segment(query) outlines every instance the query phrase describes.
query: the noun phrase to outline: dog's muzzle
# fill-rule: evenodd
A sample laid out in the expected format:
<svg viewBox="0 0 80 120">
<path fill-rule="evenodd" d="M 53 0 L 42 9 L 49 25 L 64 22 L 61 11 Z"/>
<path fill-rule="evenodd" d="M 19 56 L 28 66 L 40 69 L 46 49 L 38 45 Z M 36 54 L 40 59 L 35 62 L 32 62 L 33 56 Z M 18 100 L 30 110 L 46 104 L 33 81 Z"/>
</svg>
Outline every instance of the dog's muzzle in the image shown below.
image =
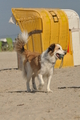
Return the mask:
<svg viewBox="0 0 80 120">
<path fill-rule="evenodd" d="M 67 49 L 65 52 L 64 50 L 64 55 L 68 54 L 67 53 Z"/>
<path fill-rule="evenodd" d="M 61 54 L 57 53 L 56 56 L 60 59 L 64 57 L 64 54 Z"/>
<path fill-rule="evenodd" d="M 63 55 L 66 55 L 67 51 L 64 51 L 64 54 L 61 54 L 57 53 L 56 56 L 60 59 L 61 59 L 65 56 Z"/>
</svg>

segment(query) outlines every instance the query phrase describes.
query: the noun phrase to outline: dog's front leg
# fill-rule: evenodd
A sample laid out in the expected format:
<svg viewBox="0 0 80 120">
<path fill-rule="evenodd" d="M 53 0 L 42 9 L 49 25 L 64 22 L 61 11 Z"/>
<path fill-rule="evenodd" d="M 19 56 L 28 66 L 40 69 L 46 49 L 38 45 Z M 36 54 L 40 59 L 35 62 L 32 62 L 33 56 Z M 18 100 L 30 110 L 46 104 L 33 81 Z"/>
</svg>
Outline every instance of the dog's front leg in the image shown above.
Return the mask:
<svg viewBox="0 0 80 120">
<path fill-rule="evenodd" d="M 39 84 L 39 90 L 41 90 L 44 84 L 43 78 L 41 74 L 38 74 Z"/>
<path fill-rule="evenodd" d="M 53 92 L 50 88 L 50 84 L 52 77 L 52 75 L 51 75 L 49 76 L 48 77 L 47 89 L 47 92 Z"/>
</svg>

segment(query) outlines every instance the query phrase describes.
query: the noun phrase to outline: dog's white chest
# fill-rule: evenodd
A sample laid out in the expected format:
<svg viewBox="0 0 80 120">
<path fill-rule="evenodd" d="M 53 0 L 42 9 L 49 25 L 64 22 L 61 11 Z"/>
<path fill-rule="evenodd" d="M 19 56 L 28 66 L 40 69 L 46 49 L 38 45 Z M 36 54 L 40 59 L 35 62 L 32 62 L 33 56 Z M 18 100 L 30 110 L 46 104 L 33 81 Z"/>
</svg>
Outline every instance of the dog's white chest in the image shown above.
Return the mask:
<svg viewBox="0 0 80 120">
<path fill-rule="evenodd" d="M 45 63 L 41 65 L 41 71 L 40 69 L 41 74 L 48 74 L 49 75 L 53 73 L 53 70 L 54 66 L 49 63 L 45 62 Z"/>
</svg>

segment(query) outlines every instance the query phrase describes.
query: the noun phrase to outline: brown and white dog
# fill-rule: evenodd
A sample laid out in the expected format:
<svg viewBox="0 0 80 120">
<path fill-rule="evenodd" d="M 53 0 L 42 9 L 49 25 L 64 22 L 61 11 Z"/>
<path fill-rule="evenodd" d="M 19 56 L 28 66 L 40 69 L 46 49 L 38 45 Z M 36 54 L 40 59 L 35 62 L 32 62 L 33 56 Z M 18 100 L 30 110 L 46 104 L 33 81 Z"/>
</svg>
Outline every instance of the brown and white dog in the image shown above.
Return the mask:
<svg viewBox="0 0 80 120">
<path fill-rule="evenodd" d="M 46 50 L 41 54 L 35 52 L 31 52 L 31 51 L 25 49 L 24 46 L 28 41 L 28 33 L 26 32 L 24 32 L 20 34 L 19 35 L 16 41 L 15 45 L 16 51 L 22 55 L 23 61 L 23 71 L 25 78 L 26 76 L 27 81 L 26 83 L 27 87 L 27 91 L 29 92 L 31 91 L 30 86 L 30 81 L 32 77 L 32 83 L 33 89 L 37 90 L 36 84 L 35 81 L 35 77 L 38 77 L 39 83 L 39 90 L 41 90 L 44 84 L 43 75 L 47 75 L 48 79 L 47 90 L 47 92 L 52 92 L 52 90 L 50 90 L 50 82 L 52 78 L 54 66 L 56 62 L 57 59 L 59 59 L 63 58 L 66 53 L 59 44 L 51 44 L 47 50 Z"/>
</svg>

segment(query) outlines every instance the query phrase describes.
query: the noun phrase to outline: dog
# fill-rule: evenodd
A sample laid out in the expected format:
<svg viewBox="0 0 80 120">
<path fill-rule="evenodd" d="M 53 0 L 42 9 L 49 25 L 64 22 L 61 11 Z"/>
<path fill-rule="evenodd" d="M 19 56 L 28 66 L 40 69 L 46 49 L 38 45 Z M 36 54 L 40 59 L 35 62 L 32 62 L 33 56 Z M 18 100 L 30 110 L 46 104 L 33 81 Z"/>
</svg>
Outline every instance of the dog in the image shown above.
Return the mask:
<svg viewBox="0 0 80 120">
<path fill-rule="evenodd" d="M 32 77 L 32 85 L 34 90 L 37 90 L 36 84 L 35 81 L 35 77 L 37 77 L 39 81 L 39 88 L 38 88 L 40 91 L 43 87 L 44 83 L 43 76 L 46 75 L 48 79 L 47 88 L 47 92 L 52 92 L 52 90 L 50 88 L 50 83 L 52 78 L 53 72 L 54 67 L 57 59 L 60 59 L 64 57 L 65 54 L 66 56 L 66 50 L 65 52 L 59 44 L 52 44 L 43 52 L 42 53 L 42 54 L 34 52 L 32 52 L 28 50 L 27 51 L 24 47 L 27 42 L 28 44 L 28 37 L 29 37 L 27 32 L 21 32 L 23 33 L 19 34 L 18 38 L 16 40 L 15 45 L 16 51 L 20 54 L 21 54 L 23 61 L 23 70 L 24 76 L 27 80 L 26 84 L 27 86 L 27 92 L 31 92 L 30 85 L 30 81 Z"/>
</svg>

